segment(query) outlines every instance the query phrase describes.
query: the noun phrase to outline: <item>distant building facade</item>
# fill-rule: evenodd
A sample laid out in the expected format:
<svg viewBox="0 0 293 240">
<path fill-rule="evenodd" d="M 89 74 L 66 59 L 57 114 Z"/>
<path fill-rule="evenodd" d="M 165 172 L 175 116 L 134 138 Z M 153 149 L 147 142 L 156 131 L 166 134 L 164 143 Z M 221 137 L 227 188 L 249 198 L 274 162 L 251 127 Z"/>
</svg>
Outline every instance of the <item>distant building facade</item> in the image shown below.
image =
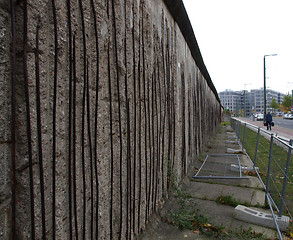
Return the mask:
<svg viewBox="0 0 293 240">
<path fill-rule="evenodd" d="M 221 101 L 222 106 L 226 109 L 229 109 L 231 113 L 236 114 L 242 109 L 242 100 L 241 98 L 243 94 L 243 92 L 239 91 L 225 90 L 227 91 L 221 92 L 219 93 L 219 97 Z"/>
<path fill-rule="evenodd" d="M 264 94 L 263 89 L 254 89 L 249 92 L 247 90 L 237 91 L 227 90 L 219 93 L 220 100 L 223 107 L 230 110 L 230 112 L 238 116 L 249 116 L 254 113 L 264 113 Z M 266 107 L 267 111 L 274 111 L 270 106 L 273 99 L 280 104 L 282 103 L 285 94 L 269 89 L 266 90 L 267 96 L 267 100 Z"/>
</svg>

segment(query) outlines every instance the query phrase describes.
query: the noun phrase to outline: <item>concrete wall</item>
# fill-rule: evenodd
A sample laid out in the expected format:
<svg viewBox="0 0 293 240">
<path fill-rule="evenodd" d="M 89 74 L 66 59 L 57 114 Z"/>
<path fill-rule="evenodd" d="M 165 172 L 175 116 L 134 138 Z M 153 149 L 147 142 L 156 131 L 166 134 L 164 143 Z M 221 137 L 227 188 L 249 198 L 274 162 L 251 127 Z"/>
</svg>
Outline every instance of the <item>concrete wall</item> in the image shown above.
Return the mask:
<svg viewBox="0 0 293 240">
<path fill-rule="evenodd" d="M 0 159 L 1 163 L 0 172 L 0 239 L 8 239 L 10 230 L 10 216 L 11 210 L 10 205 L 11 201 L 10 182 L 11 156 L 11 131 L 10 127 L 11 119 L 11 105 L 10 60 L 10 47 L 11 43 L 10 38 L 11 32 L 10 11 L 8 1 L 1 0 L 0 3 L 0 73 L 0 95 L 1 93 L 0 102 Z"/>
<path fill-rule="evenodd" d="M 78 237 L 105 239 L 127 239 L 135 236 L 144 228 L 150 215 L 163 204 L 168 195 L 168 191 L 188 170 L 191 163 L 203 148 L 208 137 L 215 129 L 219 121 L 220 109 L 219 99 L 204 65 L 192 31 L 185 32 L 190 25 L 181 1 L 133 0 L 112 0 L 46 1 L 18 1 L 10 11 L 8 1 L 1 1 L 1 40 L 1 73 L 0 77 L 1 103 L 1 233 L 20 239 L 41 238 L 74 239 Z M 16 33 L 12 34 L 10 28 L 15 24 Z M 17 14 L 9 22 L 14 8 Z M 14 41 L 16 48 L 14 52 L 13 47 Z M 180 13 L 184 17 L 178 19 Z"/>
</svg>

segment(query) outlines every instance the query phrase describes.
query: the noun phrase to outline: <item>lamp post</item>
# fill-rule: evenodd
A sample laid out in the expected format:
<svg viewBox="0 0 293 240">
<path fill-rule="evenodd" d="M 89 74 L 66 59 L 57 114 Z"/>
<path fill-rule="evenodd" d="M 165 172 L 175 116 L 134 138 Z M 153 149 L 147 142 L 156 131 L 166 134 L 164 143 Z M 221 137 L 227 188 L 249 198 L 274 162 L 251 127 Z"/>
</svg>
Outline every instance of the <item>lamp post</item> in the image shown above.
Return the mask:
<svg viewBox="0 0 293 240">
<path fill-rule="evenodd" d="M 266 67 L 265 58 L 269 56 L 277 56 L 277 54 L 271 54 L 269 55 L 264 55 L 264 120 L 263 120 L 265 123 L 266 109 Z"/>
</svg>

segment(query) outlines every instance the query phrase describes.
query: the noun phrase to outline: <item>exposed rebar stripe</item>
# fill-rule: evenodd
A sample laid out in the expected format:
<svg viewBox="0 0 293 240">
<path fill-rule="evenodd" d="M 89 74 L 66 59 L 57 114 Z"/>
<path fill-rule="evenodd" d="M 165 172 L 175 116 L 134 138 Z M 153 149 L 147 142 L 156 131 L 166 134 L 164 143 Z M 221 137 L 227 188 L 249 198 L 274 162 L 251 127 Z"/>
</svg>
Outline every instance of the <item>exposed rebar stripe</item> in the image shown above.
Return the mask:
<svg viewBox="0 0 293 240">
<path fill-rule="evenodd" d="M 135 34 L 134 30 L 133 31 L 132 37 L 133 47 L 133 117 L 134 115 L 133 122 L 133 131 L 132 129 L 133 135 L 133 183 L 132 187 L 133 191 L 131 195 L 130 194 L 131 198 L 132 214 L 131 212 L 132 217 L 130 217 L 130 226 L 134 233 L 135 229 L 135 210 L 136 180 L 136 153 L 137 141 L 136 137 L 137 133 L 136 131 L 137 127 L 137 117 L 136 119 L 137 109 L 136 107 L 137 103 L 137 99 L 136 92 L 137 94 L 136 83 L 136 59 L 135 38 Z M 133 30 L 134 28 L 135 30 L 135 24 L 133 24 Z"/>
<path fill-rule="evenodd" d="M 147 219 L 149 218 L 150 212 L 150 204 L 151 196 L 152 178 L 152 142 L 151 125 L 150 100 L 150 88 L 149 84 L 150 80 L 148 78 L 147 83 L 147 100 L 148 118 L 148 131 L 149 139 L 148 137 L 149 143 L 149 157 L 150 161 L 149 170 L 149 188 L 148 192 L 147 209 Z"/>
<path fill-rule="evenodd" d="M 152 174 L 151 172 L 152 178 L 152 203 L 151 201 L 152 207 L 152 211 L 154 211 L 154 200 L 155 182 L 155 155 L 156 151 L 155 144 L 155 115 L 154 110 L 155 108 L 154 103 L 155 105 L 154 98 L 154 94 L 155 96 L 154 89 L 154 83 L 156 75 L 156 67 L 154 66 L 152 77 L 151 88 L 151 96 L 152 94 L 151 101 L 151 108 L 152 114 L 151 112 L 152 130 L 152 143 L 151 143 L 153 151 L 152 152 Z"/>
<path fill-rule="evenodd" d="M 128 82 L 127 78 L 128 73 L 127 68 L 127 40 L 126 42 L 127 36 L 127 32 L 126 34 L 127 29 L 125 27 L 124 46 L 124 53 L 125 69 L 126 69 L 124 81 L 125 81 L 125 93 L 126 105 L 127 129 L 127 142 L 126 163 L 126 215 L 125 213 L 126 219 L 126 232 L 125 239 L 128 239 L 129 231 L 129 186 L 130 188 L 129 181 L 129 177 L 130 173 L 129 169 L 131 152 L 130 149 L 131 144 L 130 127 L 130 112 L 129 108 L 128 89 Z M 127 20 L 126 17 L 126 1 L 124 6 L 125 16 L 125 21 Z M 120 222 L 120 232 L 122 232 L 122 223 L 124 222 Z M 122 235 L 121 233 L 119 237 L 121 240 Z"/>
<path fill-rule="evenodd" d="M 73 78 L 74 82 L 73 91 L 73 137 L 73 164 L 72 162 L 73 168 L 73 202 L 74 216 L 75 234 L 75 238 L 78 240 L 79 235 L 78 234 L 78 224 L 77 205 L 77 199 L 76 192 L 77 194 L 76 179 L 76 131 L 76 90 L 77 92 L 76 85 L 77 80 L 76 71 L 76 44 L 75 35 L 73 35 Z"/>
<path fill-rule="evenodd" d="M 79 8 L 81 16 L 82 29 L 83 49 L 83 66 L 84 74 L 83 72 L 84 84 L 83 90 L 82 111 L 82 132 L 81 136 L 82 152 L 82 166 L 83 196 L 83 226 L 82 230 L 83 230 L 82 238 L 85 240 L 86 236 L 86 186 L 85 165 L 85 138 L 84 132 L 85 124 L 85 108 L 86 88 L 86 71 L 87 61 L 86 40 L 85 29 L 84 16 L 82 0 L 79 0 Z"/>
<path fill-rule="evenodd" d="M 27 127 L 26 125 L 27 137 L 28 151 L 29 159 L 29 167 L 30 189 L 30 193 L 31 223 L 31 239 L 35 239 L 35 220 L 34 199 L 34 186 L 33 171 L 32 152 L 32 148 L 31 127 L 30 104 L 29 92 L 28 79 L 27 58 L 28 36 L 27 27 L 28 23 L 28 19 L 27 0 L 25 0 L 24 3 L 24 10 L 23 8 L 24 20 L 23 18 L 24 24 L 23 55 L 24 80 L 25 84 L 26 114 Z"/>
<path fill-rule="evenodd" d="M 42 141 L 42 132 L 41 113 L 40 92 L 40 85 L 39 64 L 39 26 L 37 26 L 36 31 L 36 41 L 35 60 L 36 88 L 36 92 L 37 122 L 37 126 L 38 146 L 39 168 L 40 191 L 41 197 L 41 204 L 42 226 L 42 238 L 45 239 L 46 237 L 46 220 L 45 213 L 46 215 L 45 207 L 44 186 L 43 162 Z"/>
<path fill-rule="evenodd" d="M 98 219 L 99 203 L 99 180 L 97 166 L 98 162 L 97 151 L 97 141 L 98 133 L 97 135 L 98 129 L 97 131 L 98 119 L 98 103 L 99 93 L 98 95 L 99 89 L 99 55 L 98 34 L 97 25 L 96 12 L 94 2 L 93 0 L 90 1 L 91 4 L 92 12 L 94 20 L 95 42 L 96 48 L 96 89 L 95 93 L 96 97 L 95 106 L 95 114 L 94 141 L 94 168 L 95 174 L 96 194 L 96 204 L 95 219 L 96 235 L 95 233 L 96 240 L 98 239 L 99 228 L 98 223 L 99 223 Z"/>
<path fill-rule="evenodd" d="M 58 42 L 57 27 L 56 8 L 55 4 L 55 0 L 51 0 L 52 6 L 53 15 L 54 27 L 54 48 L 55 46 L 54 53 L 54 89 L 53 110 L 53 141 L 52 162 L 52 238 L 55 239 L 56 237 L 56 122 L 57 100 L 57 86 L 58 78 L 57 80 L 58 64 Z"/>
<path fill-rule="evenodd" d="M 164 99 L 163 104 L 164 102 L 164 108 L 163 121 L 162 128 L 163 126 L 162 133 L 162 153 L 161 158 L 162 166 L 161 164 L 162 178 L 162 197 L 166 196 L 165 195 L 165 184 L 164 165 L 164 159 L 165 147 L 164 143 L 165 135 L 165 126 L 166 108 L 166 90 L 165 86 L 166 80 L 166 72 L 165 61 L 164 48 L 163 39 L 162 41 L 162 55 L 163 73 L 163 89 L 165 89 L 164 93 L 165 93 Z M 160 109 L 163 109 L 162 108 L 162 96 L 160 87 L 160 83 L 159 86 L 159 91 L 160 105 Z M 163 110 L 159 111 L 161 112 Z"/>
<path fill-rule="evenodd" d="M 14 0 L 10 0 L 11 20 L 11 54 L 12 58 L 11 59 L 11 70 L 12 68 L 11 75 L 11 124 L 10 128 L 11 134 L 11 173 L 10 177 L 11 195 L 11 231 L 10 238 L 14 240 L 16 237 L 16 190 L 15 183 L 16 185 L 15 169 L 16 165 L 15 152 L 15 143 L 16 135 L 15 131 L 16 125 L 15 126 L 16 112 L 16 89 L 15 85 L 16 81 L 16 40 L 15 17 L 15 4 Z"/>
<path fill-rule="evenodd" d="M 108 44 L 108 51 L 107 49 L 108 57 L 108 84 L 109 104 L 109 109 L 110 129 L 110 140 L 111 144 L 110 169 L 110 206 L 109 210 L 110 222 L 110 239 L 113 239 L 113 181 L 114 177 L 113 168 L 114 162 L 113 143 L 113 131 L 112 108 L 112 99 L 111 84 L 111 80 L 110 53 L 110 47 Z"/>
<path fill-rule="evenodd" d="M 89 84 L 89 70 L 88 72 L 89 66 L 88 60 L 87 58 L 86 75 L 86 85 L 87 97 L 86 95 L 87 101 L 87 120 L 88 134 L 88 138 L 90 154 L 90 182 L 91 180 L 90 186 L 91 194 L 90 192 L 91 200 L 91 208 L 90 217 L 91 215 L 90 222 L 90 232 L 91 240 L 93 239 L 93 224 L 94 206 L 94 197 L 93 193 L 94 189 L 93 182 L 93 163 L 92 146 L 91 133 L 90 114 L 90 103 Z"/>
<path fill-rule="evenodd" d="M 147 158 L 148 160 L 147 153 L 148 146 L 147 143 L 147 113 L 146 94 L 146 76 L 145 55 L 144 36 L 144 30 L 143 25 L 144 27 L 144 23 L 143 19 L 144 15 L 143 7 L 141 7 L 142 11 L 141 25 L 142 45 L 142 58 L 143 64 L 142 68 L 143 72 L 143 95 L 144 111 L 145 129 L 144 133 L 145 137 L 145 180 L 145 222 L 146 225 L 148 218 L 148 204 L 147 206 L 148 198 L 148 174 L 147 169 L 148 171 L 148 167 Z"/>
<path fill-rule="evenodd" d="M 137 219 L 138 217 L 137 223 L 138 233 L 140 230 L 140 222 L 141 202 L 142 182 L 142 155 L 141 136 L 141 100 L 142 102 L 141 95 L 141 41 L 140 43 L 141 38 L 141 34 L 139 32 L 139 38 L 138 36 L 139 41 L 139 45 L 138 52 L 139 50 L 138 57 L 138 104 L 139 113 L 138 116 L 138 149 L 139 169 L 139 179 L 138 206 L 138 214 Z M 135 223 L 133 226 L 134 231 L 135 233 Z M 139 21 L 139 25 L 140 27 L 140 22 L 142 21 Z M 135 218 L 135 213 L 134 215 L 134 220 Z"/>
<path fill-rule="evenodd" d="M 168 125 L 168 153 L 167 158 L 168 163 L 167 170 L 168 168 L 167 175 L 167 190 L 171 189 L 170 188 L 171 182 L 171 174 L 173 170 L 174 165 L 174 161 L 173 163 L 171 158 L 172 144 L 172 112 L 171 108 L 172 108 L 171 98 L 170 93 L 171 95 L 171 82 L 170 71 L 169 52 L 168 44 L 167 42 L 166 56 L 166 60 L 167 78 L 167 89 L 166 87 L 167 95 L 167 99 L 166 97 L 167 105 Z"/>
<path fill-rule="evenodd" d="M 68 113 L 69 117 L 68 128 L 68 191 L 69 213 L 69 235 L 70 239 L 73 239 L 72 215 L 72 39 L 71 18 L 71 0 L 66 0 L 67 8 L 67 17 L 68 33 L 69 55 L 68 64 L 69 62 L 69 94 Z"/>
<path fill-rule="evenodd" d="M 155 103 L 156 121 L 156 137 L 157 149 L 156 158 L 157 162 L 156 167 L 156 175 L 155 190 L 154 207 L 153 206 L 154 211 L 156 211 L 156 207 L 158 191 L 159 177 L 160 159 L 160 140 L 159 121 L 159 117 L 157 96 L 158 96 L 157 91 L 157 83 L 160 84 L 160 79 L 159 62 L 157 58 L 157 65 L 156 63 L 157 69 L 157 77 L 155 82 L 154 83 L 155 99 Z"/>
<path fill-rule="evenodd" d="M 85 162 L 85 106 L 86 88 L 86 84 L 84 81 L 83 89 L 82 108 L 82 114 L 81 116 L 82 120 L 81 137 L 82 157 L 81 161 L 82 173 L 83 194 L 83 207 L 82 224 L 83 222 L 82 229 L 82 239 L 84 239 L 85 240 L 86 236 L 85 237 L 86 231 L 86 189 Z M 84 78 L 85 80 L 86 78 L 86 72 Z M 86 65 L 83 67 L 86 68 Z"/>
<path fill-rule="evenodd" d="M 123 219 L 122 212 L 122 201 L 123 203 L 122 195 L 123 191 L 122 186 L 122 174 L 123 154 L 123 145 L 122 141 L 121 112 L 120 90 L 119 81 L 120 74 L 118 60 L 118 54 L 117 37 L 116 16 L 114 4 L 114 0 L 112 0 L 112 13 L 114 33 L 114 45 L 115 57 L 116 75 L 117 89 L 118 107 L 119 127 L 119 133 L 120 151 L 119 155 L 120 163 L 120 167 L 119 171 L 120 175 L 120 226 L 122 226 L 122 217 Z M 120 230 L 119 234 L 120 238 L 122 233 Z"/>
<path fill-rule="evenodd" d="M 171 72 L 175 70 L 173 69 L 172 68 L 172 64 L 171 64 L 173 60 L 172 59 L 172 50 L 170 47 L 169 40 L 167 37 L 167 57 L 168 75 L 168 79 L 170 79 L 170 93 L 171 91 L 170 100 L 171 101 L 170 108 L 170 120 L 171 128 L 172 128 L 170 133 L 171 141 L 171 149 L 172 153 L 171 157 L 172 165 L 172 170 L 173 172 L 175 162 L 175 158 L 176 150 L 175 146 L 176 142 L 175 138 L 176 124 L 175 126 L 176 121 L 175 116 L 176 118 L 175 105 L 175 93 L 174 91 L 175 87 L 175 83 L 174 76 Z M 171 53 L 171 58 L 170 56 Z"/>
</svg>

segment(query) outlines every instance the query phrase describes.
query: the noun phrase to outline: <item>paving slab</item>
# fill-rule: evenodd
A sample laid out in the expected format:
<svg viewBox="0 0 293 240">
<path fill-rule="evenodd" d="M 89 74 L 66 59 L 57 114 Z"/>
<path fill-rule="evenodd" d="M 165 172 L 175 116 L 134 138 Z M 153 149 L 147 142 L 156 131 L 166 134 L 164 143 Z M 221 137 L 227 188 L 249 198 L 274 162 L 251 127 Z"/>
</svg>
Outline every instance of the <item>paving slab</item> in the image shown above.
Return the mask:
<svg viewBox="0 0 293 240">
<path fill-rule="evenodd" d="M 265 200 L 265 192 L 261 190 L 256 189 L 247 187 L 241 187 L 226 185 L 211 183 L 200 182 L 196 182 L 190 181 L 186 187 L 185 185 L 185 189 L 192 197 L 201 199 L 216 200 L 220 196 L 231 196 L 242 203 L 248 203 L 254 206 L 259 205 L 264 206 Z M 230 180 L 226 180 L 227 183 Z"/>
<path fill-rule="evenodd" d="M 256 189 L 263 190 L 263 187 L 261 183 L 257 177 L 249 176 L 247 176 L 247 179 L 240 179 L 242 180 L 236 179 L 228 179 L 230 180 L 222 179 L 217 179 L 215 182 L 215 179 L 190 179 L 190 181 L 201 182 L 205 182 L 213 184 L 217 184 L 234 186 L 254 188 Z"/>
<path fill-rule="evenodd" d="M 190 240 L 203 240 L 214 239 L 209 237 L 208 237 L 194 233 L 192 230 L 183 229 L 183 230 L 178 229 L 178 227 L 174 225 L 164 222 L 159 215 L 155 214 L 150 218 L 149 223 L 147 229 L 140 234 L 137 239 L 140 240 L 183 240 L 181 239 Z"/>
</svg>

